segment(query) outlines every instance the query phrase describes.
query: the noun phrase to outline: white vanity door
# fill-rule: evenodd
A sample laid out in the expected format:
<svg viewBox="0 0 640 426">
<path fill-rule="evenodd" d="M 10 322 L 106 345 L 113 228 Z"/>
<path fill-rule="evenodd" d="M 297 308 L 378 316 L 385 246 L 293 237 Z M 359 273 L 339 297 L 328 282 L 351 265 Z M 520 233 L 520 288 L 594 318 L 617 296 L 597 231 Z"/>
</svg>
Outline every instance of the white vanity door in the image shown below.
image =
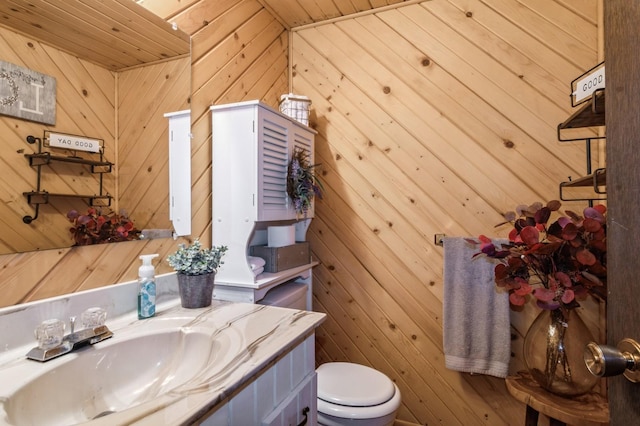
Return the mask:
<svg viewBox="0 0 640 426">
<path fill-rule="evenodd" d="M 234 426 L 261 425 L 278 426 L 298 425 L 302 423 L 306 416 L 306 426 L 317 426 L 317 382 L 315 368 L 315 335 L 312 334 L 281 358 L 271 367 L 257 376 L 240 391 L 222 405 L 208 417 L 199 423 L 205 426 L 219 426 L 223 425 Z"/>
<path fill-rule="evenodd" d="M 305 426 L 313 426 L 317 424 L 317 402 L 316 398 L 317 378 L 317 374 L 306 377 L 304 381 L 298 385 L 288 397 L 262 421 L 261 426 L 288 426 L 292 425 L 296 426 L 302 424 L 306 418 Z"/>
</svg>

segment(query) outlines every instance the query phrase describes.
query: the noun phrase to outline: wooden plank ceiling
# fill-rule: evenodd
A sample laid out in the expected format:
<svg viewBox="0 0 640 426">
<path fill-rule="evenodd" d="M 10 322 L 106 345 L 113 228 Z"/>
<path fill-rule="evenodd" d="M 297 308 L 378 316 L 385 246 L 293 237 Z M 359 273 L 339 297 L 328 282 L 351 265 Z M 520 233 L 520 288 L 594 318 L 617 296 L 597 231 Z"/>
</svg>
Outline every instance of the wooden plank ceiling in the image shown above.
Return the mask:
<svg viewBox="0 0 640 426">
<path fill-rule="evenodd" d="M 296 27 L 354 14 L 403 2 L 408 0 L 294 0 L 258 0 L 285 28 L 290 29 Z"/>
<path fill-rule="evenodd" d="M 113 71 L 134 66 L 189 54 L 190 48 L 189 36 L 181 31 L 175 31 L 170 23 L 130 0 L 115 0 L 111 2 L 104 2 L 80 0 L 3 0 L 0 4 L 0 25 L 22 34 L 58 48 L 64 51 Z"/>
<path fill-rule="evenodd" d="M 134 66 L 188 54 L 190 46 L 189 37 L 180 31 L 174 31 L 170 23 L 160 18 L 163 14 L 155 10 L 174 6 L 174 1 L 161 2 L 148 8 L 140 7 L 132 0 L 116 0 L 108 3 L 83 0 L 5 0 L 0 3 L 0 25 L 47 44 L 52 44 L 68 53 L 114 71 Z M 323 0 L 256 0 L 267 10 L 287 29 L 359 13 L 412 0 L 349 0 L 345 1 Z M 194 2 L 186 1 L 180 6 L 185 7 Z"/>
</svg>

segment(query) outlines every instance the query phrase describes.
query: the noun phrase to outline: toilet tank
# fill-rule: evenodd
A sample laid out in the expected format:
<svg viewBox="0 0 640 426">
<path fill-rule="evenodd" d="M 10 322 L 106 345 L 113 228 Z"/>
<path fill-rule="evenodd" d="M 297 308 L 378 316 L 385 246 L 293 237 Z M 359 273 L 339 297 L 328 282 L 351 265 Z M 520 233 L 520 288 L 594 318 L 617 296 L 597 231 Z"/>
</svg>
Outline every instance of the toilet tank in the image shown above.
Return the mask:
<svg viewBox="0 0 640 426">
<path fill-rule="evenodd" d="M 260 304 L 302 310 L 307 310 L 306 303 L 307 297 L 308 285 L 303 283 L 295 282 L 289 282 L 278 286 L 268 291 L 263 299 L 257 303 Z"/>
</svg>

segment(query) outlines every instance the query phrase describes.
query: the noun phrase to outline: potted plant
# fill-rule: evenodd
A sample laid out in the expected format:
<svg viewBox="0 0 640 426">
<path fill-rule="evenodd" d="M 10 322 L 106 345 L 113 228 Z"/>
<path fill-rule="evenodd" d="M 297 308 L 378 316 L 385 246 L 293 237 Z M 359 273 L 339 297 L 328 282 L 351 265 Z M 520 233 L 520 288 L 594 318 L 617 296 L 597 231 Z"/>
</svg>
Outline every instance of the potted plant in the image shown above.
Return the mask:
<svg viewBox="0 0 640 426">
<path fill-rule="evenodd" d="M 136 229 L 133 222 L 123 209 L 118 213 L 104 214 L 99 210 L 93 207 L 89 207 L 86 214 L 81 214 L 76 210 L 71 210 L 67 213 L 67 217 L 73 225 L 70 229 L 71 234 L 76 246 L 135 240 L 139 239 L 140 231 Z"/>
<path fill-rule="evenodd" d="M 572 396 L 587 392 L 596 384 L 597 378 L 589 373 L 582 360 L 583 348 L 593 338 L 575 310 L 580 305 L 579 301 L 590 295 L 606 300 L 606 207 L 601 205 L 585 208 L 582 215 L 569 211 L 548 225 L 552 213 L 559 211 L 561 204 L 555 200 L 546 204 L 536 203 L 530 206 L 519 206 L 516 212 L 505 213 L 506 223 L 512 224 L 513 228 L 509 235 L 509 243 L 496 247 L 489 238 L 480 235 L 481 253 L 500 262 L 495 266 L 495 282 L 498 287 L 507 291 L 512 309 L 521 309 L 528 299 L 533 298 L 537 307 L 542 310 L 527 332 L 524 342 L 524 358 L 533 379 L 550 392 L 565 396 Z"/>
<path fill-rule="evenodd" d="M 168 263 L 176 270 L 177 274 L 180 297 L 182 306 L 186 308 L 198 308 L 210 306 L 212 297 L 215 275 L 219 266 L 223 264 L 222 258 L 228 249 L 225 245 L 211 248 L 203 248 L 198 239 L 195 239 L 191 245 L 180 244 L 178 250 L 173 254 L 168 257 Z"/>
</svg>

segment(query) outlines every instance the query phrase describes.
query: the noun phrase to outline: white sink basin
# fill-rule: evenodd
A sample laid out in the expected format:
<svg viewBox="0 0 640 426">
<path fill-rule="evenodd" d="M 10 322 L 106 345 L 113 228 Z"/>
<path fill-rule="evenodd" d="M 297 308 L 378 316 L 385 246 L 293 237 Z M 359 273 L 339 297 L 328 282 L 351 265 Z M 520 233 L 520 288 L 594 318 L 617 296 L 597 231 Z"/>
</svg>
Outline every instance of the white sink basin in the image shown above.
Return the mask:
<svg viewBox="0 0 640 426">
<path fill-rule="evenodd" d="M 43 371 L 15 390 L 3 403 L 7 422 L 16 425 L 70 425 L 84 422 L 139 405 L 166 394 L 195 378 L 205 369 L 210 369 L 217 362 L 225 363 L 225 356 L 238 347 L 239 341 L 227 333 L 178 327 L 165 330 L 150 330 L 136 336 L 118 336 L 117 331 L 113 338 L 43 364 L 32 361 L 23 361 Z"/>
</svg>

